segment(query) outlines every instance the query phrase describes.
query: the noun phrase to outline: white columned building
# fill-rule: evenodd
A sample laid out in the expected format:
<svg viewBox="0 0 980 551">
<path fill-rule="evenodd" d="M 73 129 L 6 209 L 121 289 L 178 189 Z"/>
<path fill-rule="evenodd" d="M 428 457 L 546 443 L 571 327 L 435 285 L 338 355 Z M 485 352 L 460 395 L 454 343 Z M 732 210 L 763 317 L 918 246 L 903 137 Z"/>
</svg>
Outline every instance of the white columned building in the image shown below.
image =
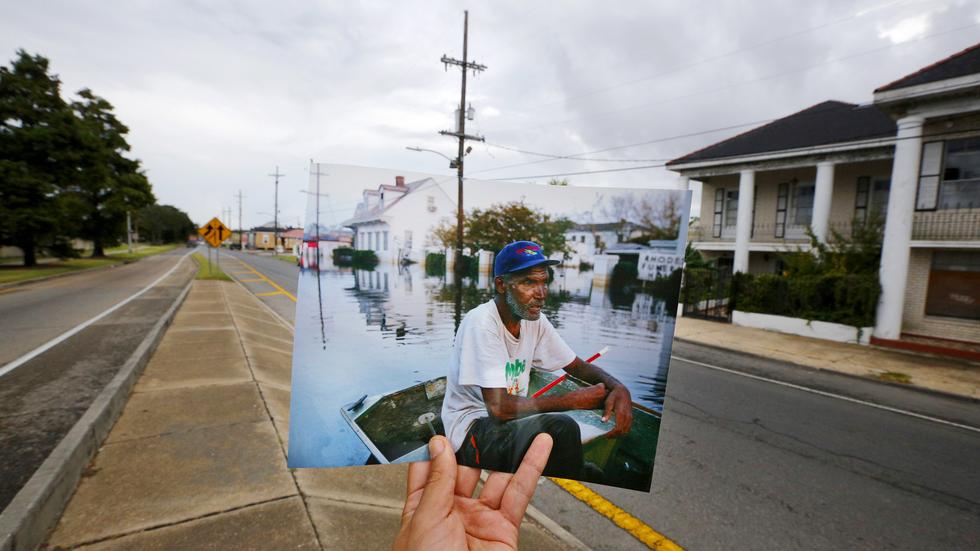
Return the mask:
<svg viewBox="0 0 980 551">
<path fill-rule="evenodd" d="M 835 163 L 828 161 L 817 163 L 811 227 L 814 234 L 818 241 L 825 242 L 828 236 L 834 183 L 834 173 Z"/>
<path fill-rule="evenodd" d="M 881 339 L 898 340 L 901 334 L 904 303 L 910 256 L 910 244 L 922 145 L 923 117 L 908 116 L 897 121 L 897 134 L 882 248 L 879 276 L 881 292 L 877 309 L 874 336 Z"/>
<path fill-rule="evenodd" d="M 739 180 L 739 191 L 736 222 L 736 239 L 734 249 L 733 272 L 749 273 L 749 242 L 751 238 L 755 184 L 755 170 L 741 170 Z"/>
</svg>

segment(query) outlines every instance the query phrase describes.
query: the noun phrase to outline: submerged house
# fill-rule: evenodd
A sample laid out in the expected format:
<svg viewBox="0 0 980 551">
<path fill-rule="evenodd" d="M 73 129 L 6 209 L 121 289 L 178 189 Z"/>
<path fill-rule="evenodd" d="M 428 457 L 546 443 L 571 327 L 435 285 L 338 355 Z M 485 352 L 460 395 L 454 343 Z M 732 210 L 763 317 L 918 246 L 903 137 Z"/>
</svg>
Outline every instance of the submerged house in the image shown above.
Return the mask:
<svg viewBox="0 0 980 551">
<path fill-rule="evenodd" d="M 406 183 L 403 176 L 396 176 L 394 185 L 382 184 L 376 188 L 366 189 L 362 192 L 362 200 L 357 206 L 353 217 L 341 224 L 352 229 L 354 233 L 354 249 L 374 251 L 380 262 L 422 262 L 428 252 L 442 251 L 440 246 L 426 244 L 430 233 L 444 219 L 456 215 L 456 204 L 432 178 Z"/>
<path fill-rule="evenodd" d="M 807 227 L 823 242 L 835 230 L 847 236 L 854 224 L 862 224 L 875 215 L 885 220 L 879 281 L 882 289 L 871 342 L 909 348 L 914 341 L 980 348 L 980 43 L 873 91 L 873 103 L 861 106 L 830 100 L 668 162 L 667 168 L 679 173 L 684 183 L 693 179 L 702 182 L 701 222 L 689 233 L 693 247 L 735 272 L 770 273 L 781 270 L 774 252 L 808 246 Z"/>
</svg>

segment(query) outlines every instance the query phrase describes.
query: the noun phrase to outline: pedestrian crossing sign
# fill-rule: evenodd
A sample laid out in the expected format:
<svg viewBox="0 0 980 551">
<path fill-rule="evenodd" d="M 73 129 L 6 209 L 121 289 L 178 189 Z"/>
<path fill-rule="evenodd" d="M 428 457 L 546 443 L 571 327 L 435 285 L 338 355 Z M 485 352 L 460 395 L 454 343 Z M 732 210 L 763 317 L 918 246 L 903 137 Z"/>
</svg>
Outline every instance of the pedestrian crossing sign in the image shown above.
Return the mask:
<svg viewBox="0 0 980 551">
<path fill-rule="evenodd" d="M 231 236 L 231 230 L 227 227 L 216 217 L 211 219 L 208 223 L 198 229 L 198 233 L 213 247 L 218 247 L 225 240 Z"/>
</svg>

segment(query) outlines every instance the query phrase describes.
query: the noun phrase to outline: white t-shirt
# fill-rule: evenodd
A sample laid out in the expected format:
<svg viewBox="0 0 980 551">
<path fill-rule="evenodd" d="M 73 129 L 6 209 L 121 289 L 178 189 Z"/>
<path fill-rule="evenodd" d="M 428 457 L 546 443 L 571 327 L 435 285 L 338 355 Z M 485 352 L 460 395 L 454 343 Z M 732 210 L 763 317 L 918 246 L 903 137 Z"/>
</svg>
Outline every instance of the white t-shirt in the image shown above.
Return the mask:
<svg viewBox="0 0 980 551">
<path fill-rule="evenodd" d="M 563 340 L 542 312 L 537 321 L 521 320 L 520 338 L 515 338 L 504 326 L 495 303 L 492 299 L 468 312 L 458 328 L 449 364 L 446 392 L 442 408 L 442 421 L 454 450 L 459 449 L 471 424 L 476 420 L 489 415 L 482 396 L 482 388 L 506 388 L 509 394 L 527 396 L 531 368 L 552 371 L 565 367 L 575 359 L 576 354 Z"/>
</svg>

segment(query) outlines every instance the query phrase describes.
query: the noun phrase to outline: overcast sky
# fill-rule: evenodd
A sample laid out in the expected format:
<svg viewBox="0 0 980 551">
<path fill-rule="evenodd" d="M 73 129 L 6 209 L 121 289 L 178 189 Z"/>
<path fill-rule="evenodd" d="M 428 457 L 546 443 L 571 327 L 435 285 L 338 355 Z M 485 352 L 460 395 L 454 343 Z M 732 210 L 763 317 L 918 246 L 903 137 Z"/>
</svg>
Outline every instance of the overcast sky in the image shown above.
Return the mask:
<svg viewBox="0 0 980 551">
<path fill-rule="evenodd" d="M 404 149 L 415 145 L 455 155 L 455 141 L 436 132 L 453 126 L 452 115 L 459 101 L 459 69 L 444 70 L 440 56 L 462 57 L 463 9 L 470 9 L 470 58 L 489 68 L 468 82 L 468 97 L 478 114 L 466 131 L 486 136 L 488 145 L 475 144 L 465 168 L 475 178 L 518 178 L 576 172 L 658 164 L 751 128 L 744 125 L 781 117 L 827 99 L 868 103 L 873 89 L 980 41 L 980 5 L 974 1 L 868 0 L 824 2 L 771 1 L 579 2 L 567 1 L 423 2 L 131 0 L 63 1 L 33 0 L 0 7 L 0 60 L 7 66 L 19 47 L 48 57 L 68 96 L 85 86 L 114 103 L 118 115 L 129 127 L 133 156 L 142 160 L 159 202 L 178 206 L 199 223 L 237 205 L 234 193 L 242 189 L 244 226 L 272 220 L 274 167 L 285 173 L 279 192 L 281 219 L 294 225 L 303 213 L 310 160 L 451 175 L 444 158 Z M 573 185 L 672 187 L 676 176 L 660 168 L 567 177 Z M 570 155 L 643 142 L 654 143 L 590 154 L 584 157 L 637 162 L 542 160 L 495 146 L 559 155 Z"/>
</svg>

